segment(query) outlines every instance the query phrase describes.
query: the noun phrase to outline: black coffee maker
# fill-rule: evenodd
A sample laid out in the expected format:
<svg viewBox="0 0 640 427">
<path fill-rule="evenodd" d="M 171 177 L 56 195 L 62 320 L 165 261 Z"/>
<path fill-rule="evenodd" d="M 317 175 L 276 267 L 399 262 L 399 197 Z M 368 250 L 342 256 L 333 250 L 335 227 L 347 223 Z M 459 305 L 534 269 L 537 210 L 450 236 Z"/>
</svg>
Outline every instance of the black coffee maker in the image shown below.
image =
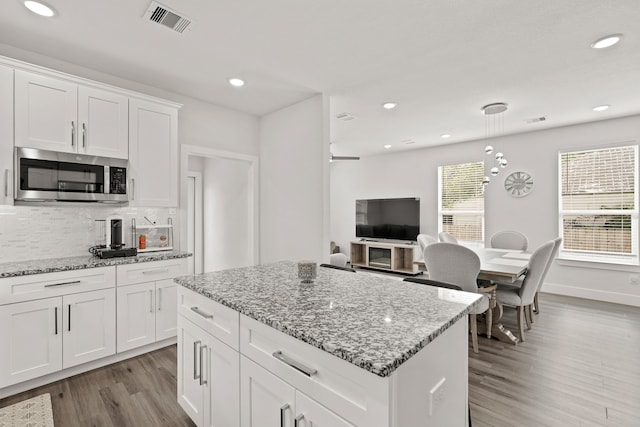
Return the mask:
<svg viewBox="0 0 640 427">
<path fill-rule="evenodd" d="M 102 259 L 109 258 L 131 256 L 137 255 L 137 248 L 125 248 L 124 237 L 124 220 L 122 217 L 112 216 L 106 219 L 105 230 L 105 246 L 96 248 L 92 253 Z"/>
</svg>

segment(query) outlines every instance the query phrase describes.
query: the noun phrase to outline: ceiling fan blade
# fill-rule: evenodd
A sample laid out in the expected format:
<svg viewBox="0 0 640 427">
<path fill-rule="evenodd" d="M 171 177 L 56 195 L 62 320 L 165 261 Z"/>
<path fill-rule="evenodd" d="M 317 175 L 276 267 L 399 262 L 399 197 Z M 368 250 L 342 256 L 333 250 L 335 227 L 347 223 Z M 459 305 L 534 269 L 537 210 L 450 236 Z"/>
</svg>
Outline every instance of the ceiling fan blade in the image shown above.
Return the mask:
<svg viewBox="0 0 640 427">
<path fill-rule="evenodd" d="M 358 156 L 335 156 L 335 155 L 330 158 L 333 160 L 358 160 L 361 158 Z"/>
</svg>

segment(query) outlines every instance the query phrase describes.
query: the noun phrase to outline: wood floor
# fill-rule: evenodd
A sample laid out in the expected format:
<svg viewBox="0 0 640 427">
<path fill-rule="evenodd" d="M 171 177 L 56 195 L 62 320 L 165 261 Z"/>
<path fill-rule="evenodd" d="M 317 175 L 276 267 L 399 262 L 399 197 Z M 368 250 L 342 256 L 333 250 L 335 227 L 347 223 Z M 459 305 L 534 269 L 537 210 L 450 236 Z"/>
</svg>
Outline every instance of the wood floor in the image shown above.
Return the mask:
<svg viewBox="0 0 640 427">
<path fill-rule="evenodd" d="M 534 318 L 535 323 L 525 336 L 526 342 L 514 346 L 479 337 L 480 354 L 469 353 L 469 394 L 473 427 L 604 426 L 640 427 L 640 309 L 631 307 L 544 294 L 540 299 L 541 313 Z M 176 347 L 172 346 L 145 355 L 29 391 L 0 401 L 0 408 L 45 392 L 51 393 L 55 427 L 98 426 L 119 427 L 194 426 L 176 402 Z M 503 323 L 512 330 L 516 330 L 515 310 L 505 308 Z"/>
<path fill-rule="evenodd" d="M 176 397 L 176 346 L 174 345 L 144 355 L 82 374 L 0 400 L 0 408 L 43 393 L 50 393 L 55 427 L 114 427 L 195 426 L 179 406 Z"/>
<path fill-rule="evenodd" d="M 469 362 L 469 395 L 473 427 L 493 426 L 497 427 L 526 426 L 623 426 L 640 427 L 640 308 L 546 294 L 540 294 L 541 313 L 535 316 L 531 331 L 525 331 L 525 342 L 515 346 L 479 337 L 480 352 L 476 354 L 470 351 Z M 517 332 L 515 310 L 506 308 L 502 324 Z"/>
</svg>

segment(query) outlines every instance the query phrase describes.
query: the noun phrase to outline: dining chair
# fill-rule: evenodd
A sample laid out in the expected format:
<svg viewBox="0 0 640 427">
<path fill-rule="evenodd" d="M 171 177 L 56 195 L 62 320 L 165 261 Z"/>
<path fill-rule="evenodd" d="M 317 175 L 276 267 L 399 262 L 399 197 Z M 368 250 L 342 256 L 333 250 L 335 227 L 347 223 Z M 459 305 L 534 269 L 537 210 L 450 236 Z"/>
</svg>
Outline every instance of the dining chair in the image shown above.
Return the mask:
<svg viewBox="0 0 640 427">
<path fill-rule="evenodd" d="M 529 313 L 531 321 L 533 321 L 532 311 L 539 315 L 539 309 L 538 294 L 540 291 L 545 279 L 548 272 L 559 251 L 562 241 L 562 237 L 557 237 L 559 238 L 554 239 L 554 247 L 550 257 L 545 268 L 542 279 L 539 284 L 534 297 L 534 304 L 530 309 L 530 313 Z"/>
<path fill-rule="evenodd" d="M 426 234 L 419 234 L 417 237 L 417 241 L 419 245 L 421 254 L 423 252 L 425 247 L 433 243 L 437 243 L 437 239 L 434 237 L 430 235 Z"/>
<path fill-rule="evenodd" d="M 345 254 L 339 253 L 335 253 L 330 255 L 329 264 L 342 267 L 345 267 L 347 263 L 348 259 L 348 258 Z"/>
<path fill-rule="evenodd" d="M 477 315 L 486 312 L 486 324 L 487 334 L 490 338 L 493 321 L 492 310 L 496 305 L 495 293 L 496 285 L 485 288 L 478 288 L 477 279 L 480 269 L 480 260 L 477 254 L 470 249 L 454 243 L 441 242 L 432 244 L 426 247 L 424 251 L 424 262 L 429 275 L 429 280 L 446 283 L 459 286 L 464 291 L 482 294 L 482 298 L 469 314 L 469 319 L 472 338 L 473 351 L 478 354 L 477 325 Z"/>
<path fill-rule="evenodd" d="M 490 248 L 508 249 L 526 251 L 528 247 L 528 240 L 526 236 L 520 232 L 516 231 L 507 230 L 494 233 L 490 239 Z"/>
<path fill-rule="evenodd" d="M 457 244 L 459 243 L 456 237 L 455 237 L 449 233 L 444 231 L 439 233 L 439 236 L 440 242 L 444 242 L 448 243 Z"/>
<path fill-rule="evenodd" d="M 496 291 L 498 300 L 504 305 L 516 307 L 520 341 L 524 343 L 524 327 L 526 321 L 528 329 L 530 326 L 529 322 L 526 318 L 526 311 L 534 302 L 534 297 L 543 279 L 546 272 L 546 268 L 556 243 L 552 240 L 543 244 L 534 251 L 529 260 L 529 265 L 525 276 L 520 287 L 510 285 L 504 286 L 498 286 Z"/>
</svg>

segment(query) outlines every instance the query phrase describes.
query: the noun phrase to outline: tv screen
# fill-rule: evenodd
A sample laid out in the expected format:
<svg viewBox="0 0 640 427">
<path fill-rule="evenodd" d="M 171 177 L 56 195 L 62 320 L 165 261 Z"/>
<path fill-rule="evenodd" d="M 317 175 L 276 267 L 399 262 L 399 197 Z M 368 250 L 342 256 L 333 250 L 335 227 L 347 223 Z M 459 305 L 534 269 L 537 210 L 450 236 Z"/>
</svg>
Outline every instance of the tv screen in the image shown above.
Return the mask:
<svg viewBox="0 0 640 427">
<path fill-rule="evenodd" d="M 419 233 L 420 225 L 420 198 L 394 198 L 392 199 L 376 199 L 356 200 L 356 237 L 364 238 L 415 241 Z"/>
</svg>

